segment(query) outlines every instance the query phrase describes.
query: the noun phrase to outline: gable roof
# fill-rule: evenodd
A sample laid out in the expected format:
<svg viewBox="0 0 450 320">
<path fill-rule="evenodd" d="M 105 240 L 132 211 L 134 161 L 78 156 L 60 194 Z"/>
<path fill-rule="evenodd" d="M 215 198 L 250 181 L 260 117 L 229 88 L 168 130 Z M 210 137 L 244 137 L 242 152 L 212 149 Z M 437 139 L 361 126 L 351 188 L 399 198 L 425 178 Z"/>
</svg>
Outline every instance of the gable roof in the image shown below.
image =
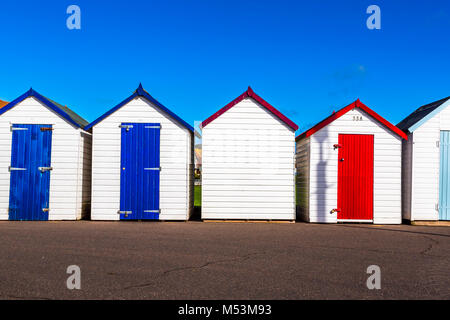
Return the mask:
<svg viewBox="0 0 450 320">
<path fill-rule="evenodd" d="M 0 108 L 1 108 L 7 105 L 8 103 L 8 102 L 1 100 L 0 101 Z"/>
<path fill-rule="evenodd" d="M 446 107 L 450 105 L 450 95 L 449 97 L 439 100 L 423 106 L 419 108 L 412 113 L 400 122 L 397 126 L 402 130 L 406 132 L 413 132 L 424 123 L 430 119 L 439 112 Z"/>
<path fill-rule="evenodd" d="M 225 106 L 208 118 L 202 122 L 202 128 L 203 128 L 223 114 L 227 111 L 246 98 L 251 98 L 253 99 L 263 106 L 283 122 L 295 131 L 298 129 L 298 126 L 279 111 L 259 96 L 249 87 L 246 91 L 238 97 Z"/>
<path fill-rule="evenodd" d="M 1 115 L 14 107 L 21 102 L 30 97 L 34 97 L 43 104 L 56 113 L 61 117 L 73 125 L 78 128 L 83 128 L 88 122 L 80 116 L 67 107 L 59 104 L 43 96 L 31 88 L 31 89 L 13 101 L 7 104 L 7 105 L 0 109 L 0 115 Z"/>
<path fill-rule="evenodd" d="M 348 112 L 356 108 L 359 108 L 393 132 L 402 138 L 407 140 L 406 134 L 398 128 L 389 122 L 365 105 L 358 99 L 356 101 L 343 108 L 336 112 L 331 115 L 308 130 L 299 135 L 296 139 L 296 141 L 306 138 L 310 136 L 321 129 L 339 118 Z"/>
<path fill-rule="evenodd" d="M 57 106 L 62 110 L 68 114 L 73 120 L 79 124 L 80 124 L 80 127 L 85 128 L 83 127 L 90 123 L 72 110 L 66 106 L 64 106 L 48 98 L 47 98 L 49 101 L 53 103 Z"/>
<path fill-rule="evenodd" d="M 178 122 L 189 130 L 194 132 L 194 128 L 156 100 L 142 87 L 141 83 L 134 93 L 123 101 L 98 118 L 85 127 L 85 130 L 88 130 L 128 103 L 134 99 L 138 97 L 143 97 L 149 101 L 158 108 L 168 114 Z"/>
</svg>

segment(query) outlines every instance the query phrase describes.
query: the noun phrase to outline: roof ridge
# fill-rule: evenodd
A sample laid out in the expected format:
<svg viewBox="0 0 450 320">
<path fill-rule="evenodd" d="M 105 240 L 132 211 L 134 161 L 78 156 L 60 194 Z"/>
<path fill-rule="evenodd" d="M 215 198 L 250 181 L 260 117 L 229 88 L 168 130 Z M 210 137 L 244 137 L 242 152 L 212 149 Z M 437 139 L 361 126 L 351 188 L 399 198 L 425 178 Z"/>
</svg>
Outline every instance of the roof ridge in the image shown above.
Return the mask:
<svg viewBox="0 0 450 320">
<path fill-rule="evenodd" d="M 426 110 L 431 107 L 435 105 L 435 104 L 439 104 L 440 105 L 450 99 L 450 95 L 449 97 L 444 98 L 427 104 L 420 107 L 414 111 L 412 112 L 414 113 Z M 443 103 L 440 103 L 441 102 Z"/>
<path fill-rule="evenodd" d="M 162 104 L 148 93 L 143 87 L 141 83 L 140 83 L 137 89 L 133 93 L 133 94 L 111 109 L 84 127 L 85 130 L 88 130 L 125 105 L 137 97 L 142 97 L 146 99 L 153 105 L 157 108 L 166 113 L 176 121 L 183 126 L 189 130 L 189 131 L 194 132 L 194 128 Z"/>
<path fill-rule="evenodd" d="M 30 97 L 34 97 L 47 107 L 52 110 L 67 121 L 76 127 L 81 128 L 87 121 L 82 118 L 78 114 L 66 107 L 63 107 L 54 101 L 40 94 L 36 91 L 31 88 L 29 90 L 17 98 L 0 109 L 0 115 L 6 112 L 16 106 L 17 104 Z"/>
<path fill-rule="evenodd" d="M 321 129 L 339 118 L 351 110 L 355 108 L 359 108 L 368 114 L 373 118 L 393 132 L 400 136 L 402 138 L 407 139 L 406 134 L 394 125 L 379 115 L 363 103 L 358 99 L 328 116 L 324 119 L 296 137 L 296 141 L 310 136 Z"/>
<path fill-rule="evenodd" d="M 435 112 L 439 108 L 448 101 L 450 101 L 450 95 L 448 97 L 429 103 L 418 108 L 409 114 L 396 125 L 403 131 L 408 131 L 412 132 L 416 129 L 411 129 L 421 125 L 419 124 L 425 119 Z"/>
<path fill-rule="evenodd" d="M 219 117 L 227 111 L 243 100 L 248 97 L 253 99 L 257 102 L 264 107 L 275 116 L 295 131 L 298 130 L 298 126 L 294 122 L 288 118 L 278 110 L 262 98 L 256 94 L 250 86 L 249 86 L 246 91 L 220 109 L 201 123 L 201 127 L 203 128 L 213 121 Z"/>
</svg>

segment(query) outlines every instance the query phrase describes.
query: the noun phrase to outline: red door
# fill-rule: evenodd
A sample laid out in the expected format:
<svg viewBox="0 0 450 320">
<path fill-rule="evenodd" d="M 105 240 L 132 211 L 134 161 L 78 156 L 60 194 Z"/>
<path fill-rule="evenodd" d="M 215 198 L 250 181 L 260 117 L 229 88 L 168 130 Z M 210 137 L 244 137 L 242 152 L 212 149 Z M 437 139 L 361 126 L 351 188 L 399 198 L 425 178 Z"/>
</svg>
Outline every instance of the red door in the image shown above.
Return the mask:
<svg viewBox="0 0 450 320">
<path fill-rule="evenodd" d="M 339 134 L 338 170 L 338 220 L 373 220 L 373 195 L 374 145 L 374 135 Z"/>
</svg>

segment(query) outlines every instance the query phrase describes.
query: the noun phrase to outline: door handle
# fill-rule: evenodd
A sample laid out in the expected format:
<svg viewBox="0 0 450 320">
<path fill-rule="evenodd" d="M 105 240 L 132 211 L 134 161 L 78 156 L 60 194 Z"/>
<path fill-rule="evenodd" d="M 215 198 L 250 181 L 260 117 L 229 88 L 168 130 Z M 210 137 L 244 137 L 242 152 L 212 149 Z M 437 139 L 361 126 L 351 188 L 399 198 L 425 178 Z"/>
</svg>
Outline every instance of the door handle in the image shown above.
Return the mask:
<svg viewBox="0 0 450 320">
<path fill-rule="evenodd" d="M 344 160 L 344 158 L 339 159 L 340 162 L 343 162 Z"/>
</svg>

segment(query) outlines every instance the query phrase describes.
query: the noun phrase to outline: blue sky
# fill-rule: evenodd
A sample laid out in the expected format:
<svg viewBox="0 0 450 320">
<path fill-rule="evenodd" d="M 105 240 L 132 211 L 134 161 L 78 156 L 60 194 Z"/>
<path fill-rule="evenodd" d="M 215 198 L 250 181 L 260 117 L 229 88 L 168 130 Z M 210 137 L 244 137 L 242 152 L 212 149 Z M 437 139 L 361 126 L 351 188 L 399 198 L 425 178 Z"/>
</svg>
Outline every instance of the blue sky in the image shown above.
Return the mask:
<svg viewBox="0 0 450 320">
<path fill-rule="evenodd" d="M 251 86 L 257 93 L 297 123 L 303 130 L 358 98 L 393 123 L 397 123 L 417 107 L 450 95 L 450 2 L 446 0 L 423 1 L 411 0 L 376 0 L 256 1 L 212 0 L 159 1 L 145 0 L 109 1 L 105 0 L 39 1 L 2 1 L 0 5 L 0 36 L 2 49 L 0 53 L 0 99 L 10 101 L 32 87 L 42 94 L 71 107 L 88 120 L 92 121 L 130 95 L 141 82 L 154 97 L 191 124 L 205 119 Z M 68 30 L 66 26 L 66 8 L 74 3 L 81 8 L 81 30 Z M 381 30 L 370 30 L 366 27 L 367 7 L 376 3 L 381 9 Z"/>
</svg>

